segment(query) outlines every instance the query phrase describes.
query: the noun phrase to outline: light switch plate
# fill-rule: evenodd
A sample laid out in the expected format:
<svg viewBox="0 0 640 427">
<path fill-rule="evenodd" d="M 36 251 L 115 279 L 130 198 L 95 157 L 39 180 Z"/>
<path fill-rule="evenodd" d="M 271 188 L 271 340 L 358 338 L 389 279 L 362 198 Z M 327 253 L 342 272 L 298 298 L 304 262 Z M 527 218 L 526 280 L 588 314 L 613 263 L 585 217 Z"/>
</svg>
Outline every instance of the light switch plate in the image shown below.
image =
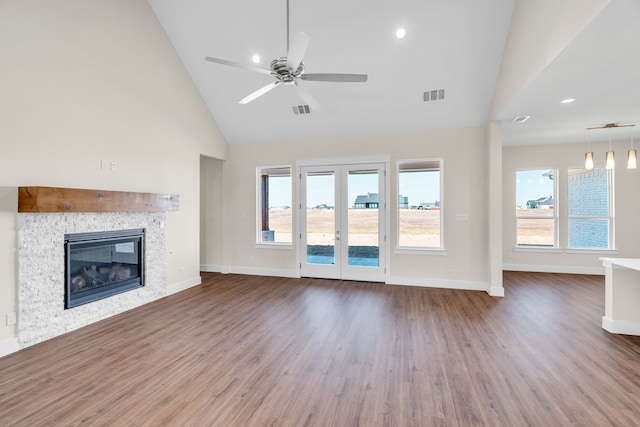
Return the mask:
<svg viewBox="0 0 640 427">
<path fill-rule="evenodd" d="M 8 326 L 16 324 L 17 318 L 16 312 L 11 312 L 6 315 L 6 323 Z"/>
</svg>

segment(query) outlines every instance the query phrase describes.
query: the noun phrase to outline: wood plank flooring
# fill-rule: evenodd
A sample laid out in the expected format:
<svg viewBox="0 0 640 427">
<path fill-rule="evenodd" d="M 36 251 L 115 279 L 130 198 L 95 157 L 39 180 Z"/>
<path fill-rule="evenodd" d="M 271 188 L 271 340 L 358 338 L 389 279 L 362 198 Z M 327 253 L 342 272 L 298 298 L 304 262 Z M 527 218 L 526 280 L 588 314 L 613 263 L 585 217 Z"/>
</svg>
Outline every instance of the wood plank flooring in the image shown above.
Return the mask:
<svg viewBox="0 0 640 427">
<path fill-rule="evenodd" d="M 161 426 L 609 426 L 640 426 L 640 338 L 609 334 L 600 327 L 604 308 L 604 278 L 592 276 L 505 272 L 505 299 L 489 297 L 486 293 L 315 279 L 296 279 L 203 273 L 203 284 L 0 359 L 0 426 Z"/>
</svg>

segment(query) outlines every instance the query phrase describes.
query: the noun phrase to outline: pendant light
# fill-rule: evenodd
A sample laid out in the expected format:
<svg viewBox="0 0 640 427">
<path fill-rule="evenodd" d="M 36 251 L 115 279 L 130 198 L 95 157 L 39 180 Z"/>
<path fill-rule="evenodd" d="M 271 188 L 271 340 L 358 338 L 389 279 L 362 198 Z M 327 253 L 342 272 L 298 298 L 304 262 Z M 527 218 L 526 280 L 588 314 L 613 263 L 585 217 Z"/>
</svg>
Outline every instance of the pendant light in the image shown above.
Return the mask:
<svg viewBox="0 0 640 427">
<path fill-rule="evenodd" d="M 609 129 L 609 143 L 608 150 L 606 153 L 606 160 L 605 167 L 607 170 L 611 170 L 615 168 L 615 155 L 612 146 L 611 128 L 635 127 L 635 124 L 625 124 L 621 125 L 616 123 L 609 123 L 601 126 L 587 128 L 590 136 L 590 130 L 595 129 Z M 631 148 L 628 152 L 627 167 L 629 169 L 633 169 L 637 168 L 637 152 L 634 148 L 633 143 L 633 137 L 632 135 Z M 588 138 L 588 151 L 585 155 L 585 170 L 593 170 L 593 152 L 590 151 L 590 138 Z"/>
<path fill-rule="evenodd" d="M 614 169 L 615 167 L 615 163 L 614 152 L 612 151 L 611 130 L 609 127 L 609 148 L 606 154 L 606 164 L 605 168 L 608 170 Z"/>
<path fill-rule="evenodd" d="M 588 128 L 588 150 L 585 154 L 585 170 L 589 171 L 593 170 L 594 166 L 593 157 L 593 153 L 590 148 L 590 132 L 591 132 Z"/>
<path fill-rule="evenodd" d="M 628 152 L 628 156 L 627 169 L 636 169 L 637 167 L 637 152 L 634 148 L 633 141 L 633 136 L 632 134 L 631 143 L 631 148 Z"/>
</svg>

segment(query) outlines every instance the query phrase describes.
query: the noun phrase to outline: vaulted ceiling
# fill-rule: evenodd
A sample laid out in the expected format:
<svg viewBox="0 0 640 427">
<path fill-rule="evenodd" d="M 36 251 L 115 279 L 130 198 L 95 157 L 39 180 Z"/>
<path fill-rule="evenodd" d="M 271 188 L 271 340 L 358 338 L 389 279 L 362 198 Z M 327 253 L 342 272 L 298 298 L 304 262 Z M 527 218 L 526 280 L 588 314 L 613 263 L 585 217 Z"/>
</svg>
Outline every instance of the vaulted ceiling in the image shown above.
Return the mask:
<svg viewBox="0 0 640 427">
<path fill-rule="evenodd" d="M 246 105 L 238 104 L 243 97 L 276 80 L 271 76 L 205 61 L 207 55 L 268 69 L 272 59 L 286 55 L 286 0 L 237 0 L 232 2 L 219 0 L 150 0 L 151 5 L 212 114 L 229 143 L 247 143 L 415 131 L 439 128 L 482 126 L 487 124 L 516 0 L 405 0 L 378 2 L 364 0 L 309 2 L 290 0 L 290 35 L 303 31 L 311 37 L 303 62 L 307 73 L 363 73 L 368 75 L 367 83 L 300 82 L 320 104 L 308 114 L 295 115 L 292 107 L 305 104 L 295 86 L 280 86 Z M 612 122 L 640 123 L 640 87 L 637 83 L 640 60 L 640 2 L 633 0 L 613 0 L 536 78 L 515 96 L 497 116 L 504 124 L 505 145 L 572 142 L 584 141 L 586 127 Z M 424 92 L 444 89 L 444 100 L 424 101 Z M 511 124 L 511 119 L 521 115 L 530 115 L 531 119 L 520 125 Z M 406 36 L 399 40 L 394 33 L 399 28 L 406 29 Z M 576 102 L 564 105 L 558 102 L 567 97 L 577 98 Z M 252 56 L 258 54 L 262 59 L 258 65 L 252 63 Z"/>
</svg>

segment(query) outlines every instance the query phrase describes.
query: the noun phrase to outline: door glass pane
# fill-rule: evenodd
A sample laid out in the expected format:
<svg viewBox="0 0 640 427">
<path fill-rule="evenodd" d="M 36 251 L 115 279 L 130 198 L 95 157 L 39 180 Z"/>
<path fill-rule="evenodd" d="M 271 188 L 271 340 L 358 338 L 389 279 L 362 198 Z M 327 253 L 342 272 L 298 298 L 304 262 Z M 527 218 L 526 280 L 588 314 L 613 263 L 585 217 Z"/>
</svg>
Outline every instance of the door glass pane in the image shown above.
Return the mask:
<svg viewBox="0 0 640 427">
<path fill-rule="evenodd" d="M 316 172 L 306 174 L 306 197 L 307 203 L 306 216 L 307 264 L 335 264 L 335 176 L 333 172 Z"/>
<path fill-rule="evenodd" d="M 377 169 L 372 171 L 349 171 L 348 180 L 348 216 L 347 220 L 348 260 L 348 265 L 368 266 L 379 267 L 379 261 L 379 178 Z"/>
</svg>

